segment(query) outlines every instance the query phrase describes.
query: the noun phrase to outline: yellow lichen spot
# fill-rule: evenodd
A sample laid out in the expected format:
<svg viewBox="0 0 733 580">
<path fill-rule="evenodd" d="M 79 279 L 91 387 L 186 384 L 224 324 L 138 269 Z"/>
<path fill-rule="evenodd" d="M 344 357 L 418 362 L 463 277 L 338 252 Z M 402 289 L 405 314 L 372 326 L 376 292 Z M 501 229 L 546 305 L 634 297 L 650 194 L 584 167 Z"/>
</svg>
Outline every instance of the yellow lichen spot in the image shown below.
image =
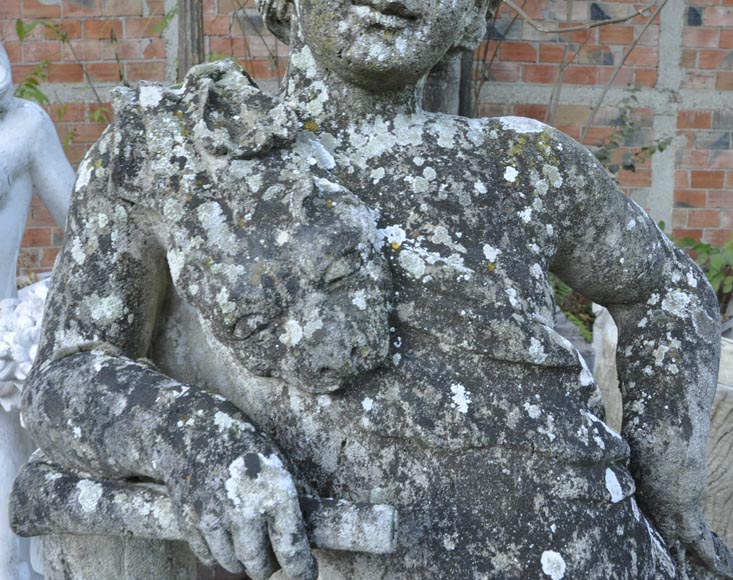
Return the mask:
<svg viewBox="0 0 733 580">
<path fill-rule="evenodd" d="M 332 208 L 334 206 L 334 202 L 330 199 L 327 199 L 326 201 L 326 205 L 328 208 Z"/>
<path fill-rule="evenodd" d="M 102 159 L 99 159 L 99 158 L 95 160 L 94 166 L 97 170 L 101 169 L 102 165 Z"/>
<path fill-rule="evenodd" d="M 177 110 L 179 111 L 176 111 L 176 115 L 180 121 L 181 120 L 182 120 L 184 116 L 183 112 L 181 110 Z"/>
<path fill-rule="evenodd" d="M 312 120 L 309 120 L 304 123 L 304 127 L 307 131 L 316 132 L 319 130 L 319 126 L 316 121 Z"/>
<path fill-rule="evenodd" d="M 509 154 L 511 157 L 515 157 L 519 156 L 522 152 L 526 143 L 527 139 L 525 136 L 520 136 L 516 142 L 512 146 L 509 150 Z"/>
<path fill-rule="evenodd" d="M 400 244 L 396 242 L 392 242 L 391 245 L 392 249 L 394 250 L 398 250 L 401 248 L 401 244 Z"/>
<path fill-rule="evenodd" d="M 494 262 L 489 262 L 487 266 L 489 272 L 494 272 L 496 268 L 496 263 Z"/>
</svg>

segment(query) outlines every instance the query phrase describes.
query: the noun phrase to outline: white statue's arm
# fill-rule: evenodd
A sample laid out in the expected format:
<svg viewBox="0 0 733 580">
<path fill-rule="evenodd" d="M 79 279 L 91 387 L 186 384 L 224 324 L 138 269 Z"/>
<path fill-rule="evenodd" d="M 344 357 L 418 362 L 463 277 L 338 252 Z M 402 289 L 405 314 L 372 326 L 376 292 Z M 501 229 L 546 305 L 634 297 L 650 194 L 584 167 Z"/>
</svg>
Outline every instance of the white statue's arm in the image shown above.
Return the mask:
<svg viewBox="0 0 733 580">
<path fill-rule="evenodd" d="M 33 116 L 33 134 L 29 136 L 33 141 L 31 145 L 30 170 L 33 183 L 42 200 L 56 222 L 60 227 L 64 229 L 69 206 L 71 193 L 75 178 L 75 173 L 68 161 L 61 145 L 55 128 L 49 116 L 39 107 L 28 107 L 28 114 Z"/>
<path fill-rule="evenodd" d="M 617 363 L 623 399 L 623 434 L 631 447 L 631 468 L 637 482 L 637 498 L 670 547 L 683 559 L 686 548 L 691 550 L 721 577 L 733 577 L 729 551 L 709 530 L 699 507 L 706 480 L 706 448 L 719 359 L 720 337 L 718 305 L 715 295 L 700 269 L 659 230 L 645 212 L 621 193 L 600 164 L 576 144 L 577 151 L 568 152 L 568 141 L 562 143 L 576 167 L 567 180 L 576 182 L 563 193 L 566 198 L 561 221 L 561 243 L 551 269 L 576 290 L 608 308 L 619 328 Z"/>
</svg>

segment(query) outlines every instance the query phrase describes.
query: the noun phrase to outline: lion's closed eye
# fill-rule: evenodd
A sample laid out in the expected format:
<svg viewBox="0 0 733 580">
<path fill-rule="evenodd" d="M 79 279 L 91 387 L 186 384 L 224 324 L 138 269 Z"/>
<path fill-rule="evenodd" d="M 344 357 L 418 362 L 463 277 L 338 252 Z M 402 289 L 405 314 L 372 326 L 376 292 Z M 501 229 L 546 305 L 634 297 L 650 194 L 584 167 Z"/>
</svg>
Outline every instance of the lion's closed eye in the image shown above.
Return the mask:
<svg viewBox="0 0 733 580">
<path fill-rule="evenodd" d="M 271 321 L 271 319 L 265 315 L 257 313 L 258 314 L 248 314 L 238 319 L 233 326 L 231 330 L 232 337 L 237 340 L 244 340 L 250 337 L 256 333 L 265 329 Z"/>
</svg>

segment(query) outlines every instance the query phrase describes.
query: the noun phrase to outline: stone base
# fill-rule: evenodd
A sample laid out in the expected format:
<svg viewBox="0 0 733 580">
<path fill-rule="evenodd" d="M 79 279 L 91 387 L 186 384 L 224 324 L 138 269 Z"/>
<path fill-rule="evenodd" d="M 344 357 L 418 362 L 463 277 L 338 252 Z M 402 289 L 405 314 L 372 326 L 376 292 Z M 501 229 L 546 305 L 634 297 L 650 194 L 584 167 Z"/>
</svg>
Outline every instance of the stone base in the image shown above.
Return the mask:
<svg viewBox="0 0 733 580">
<path fill-rule="evenodd" d="M 196 560 L 184 542 L 157 541 L 131 537 L 125 538 L 106 536 L 45 536 L 42 541 L 45 580 L 196 580 Z"/>
</svg>

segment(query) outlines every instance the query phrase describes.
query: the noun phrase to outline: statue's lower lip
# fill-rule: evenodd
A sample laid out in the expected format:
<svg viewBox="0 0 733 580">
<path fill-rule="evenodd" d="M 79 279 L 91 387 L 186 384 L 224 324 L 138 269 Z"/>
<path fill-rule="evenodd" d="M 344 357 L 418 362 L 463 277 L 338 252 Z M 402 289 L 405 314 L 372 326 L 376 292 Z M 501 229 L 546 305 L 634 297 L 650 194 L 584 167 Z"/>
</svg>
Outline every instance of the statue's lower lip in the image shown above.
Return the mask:
<svg viewBox="0 0 733 580">
<path fill-rule="evenodd" d="M 386 14 L 369 5 L 351 5 L 351 12 L 356 16 L 366 21 L 371 25 L 387 29 L 403 29 L 410 25 L 415 19 L 411 17 L 392 14 Z"/>
</svg>

